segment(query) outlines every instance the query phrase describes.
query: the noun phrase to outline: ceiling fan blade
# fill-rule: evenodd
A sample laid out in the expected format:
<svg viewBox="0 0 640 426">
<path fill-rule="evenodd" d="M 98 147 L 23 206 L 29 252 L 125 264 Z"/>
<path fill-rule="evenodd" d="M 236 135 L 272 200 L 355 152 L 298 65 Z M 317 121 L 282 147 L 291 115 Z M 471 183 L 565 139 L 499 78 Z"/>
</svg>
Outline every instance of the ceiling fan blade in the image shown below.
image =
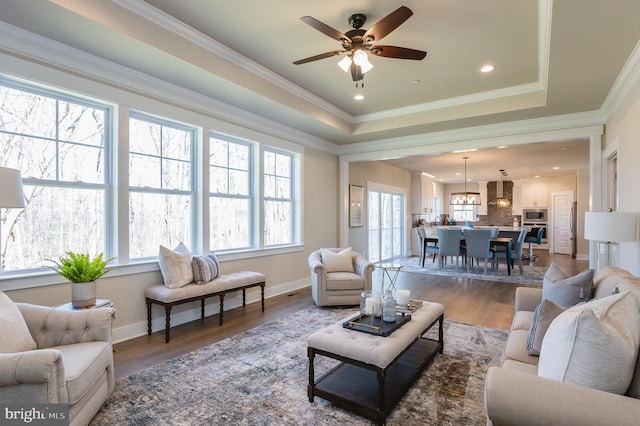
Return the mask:
<svg viewBox="0 0 640 426">
<path fill-rule="evenodd" d="M 410 9 L 402 5 L 401 7 L 392 12 L 373 25 L 363 36 L 363 40 L 367 40 L 368 38 L 373 37 L 373 41 L 379 41 L 409 18 L 413 13 Z"/>
<path fill-rule="evenodd" d="M 351 39 L 344 34 L 340 32 L 318 20 L 310 16 L 304 16 L 300 18 L 301 20 L 317 30 L 330 37 L 341 42 L 347 42 L 351 43 Z"/>
<path fill-rule="evenodd" d="M 376 46 L 371 47 L 370 51 L 373 55 L 392 58 L 402 59 L 421 60 L 425 58 L 427 54 L 427 52 L 422 51 L 408 48 L 392 46 Z"/>
<path fill-rule="evenodd" d="M 327 52 L 306 58 L 293 62 L 293 64 L 297 65 L 306 63 L 326 58 L 339 55 L 346 52 L 343 50 L 335 50 L 337 51 L 333 51 Z"/>
</svg>

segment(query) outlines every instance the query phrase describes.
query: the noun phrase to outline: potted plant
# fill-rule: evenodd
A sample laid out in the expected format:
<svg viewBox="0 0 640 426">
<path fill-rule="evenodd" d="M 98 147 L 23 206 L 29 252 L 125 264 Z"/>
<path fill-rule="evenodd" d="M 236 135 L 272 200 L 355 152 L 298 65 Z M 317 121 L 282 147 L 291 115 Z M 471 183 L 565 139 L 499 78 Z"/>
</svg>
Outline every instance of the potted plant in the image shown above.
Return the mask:
<svg viewBox="0 0 640 426">
<path fill-rule="evenodd" d="M 89 254 L 76 253 L 69 251 L 65 256 L 61 256 L 58 260 L 51 260 L 56 266 L 47 266 L 72 283 L 72 306 L 78 308 L 91 306 L 96 303 L 96 280 L 108 273 L 111 269 L 106 268 L 107 264 L 115 258 L 105 260 L 102 252 L 100 253 L 91 260 Z"/>
</svg>

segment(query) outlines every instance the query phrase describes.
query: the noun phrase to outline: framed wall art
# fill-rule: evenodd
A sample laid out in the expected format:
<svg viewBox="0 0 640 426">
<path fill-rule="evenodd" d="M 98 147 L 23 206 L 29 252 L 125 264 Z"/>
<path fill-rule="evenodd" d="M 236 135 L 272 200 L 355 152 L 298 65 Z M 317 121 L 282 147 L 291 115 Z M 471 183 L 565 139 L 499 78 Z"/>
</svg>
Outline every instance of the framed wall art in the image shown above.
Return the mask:
<svg viewBox="0 0 640 426">
<path fill-rule="evenodd" d="M 349 209 L 350 227 L 358 227 L 363 226 L 363 205 L 364 189 L 362 186 L 354 185 L 349 185 Z"/>
</svg>

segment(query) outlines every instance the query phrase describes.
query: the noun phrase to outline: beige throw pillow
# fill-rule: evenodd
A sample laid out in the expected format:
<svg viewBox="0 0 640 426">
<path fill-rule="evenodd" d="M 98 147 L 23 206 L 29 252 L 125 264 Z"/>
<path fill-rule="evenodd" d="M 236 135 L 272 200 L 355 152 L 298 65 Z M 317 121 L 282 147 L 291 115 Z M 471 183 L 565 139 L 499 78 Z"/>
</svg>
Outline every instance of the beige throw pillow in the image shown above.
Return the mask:
<svg viewBox="0 0 640 426">
<path fill-rule="evenodd" d="M 321 258 L 327 272 L 354 272 L 352 258 L 352 248 L 349 247 L 337 252 L 327 249 L 321 249 Z"/>
<path fill-rule="evenodd" d="M 553 320 L 559 315 L 566 310 L 566 308 L 549 300 L 543 300 L 536 309 L 532 323 L 530 327 L 529 334 L 526 342 L 528 355 L 534 356 L 539 355 L 544 336 Z"/>
<path fill-rule="evenodd" d="M 568 309 L 553 320 L 544 337 L 541 348 L 538 369 L 539 376 L 617 394 L 625 394 L 633 377 L 640 338 L 640 315 L 635 297 L 629 291 L 593 301 Z"/>
<path fill-rule="evenodd" d="M 178 288 L 188 284 L 192 283 L 194 279 L 191 261 L 192 256 L 186 246 L 181 242 L 176 248 L 172 250 L 164 246 L 160 245 L 159 254 L 159 264 L 165 286 L 171 288 Z"/>
<path fill-rule="evenodd" d="M 37 348 L 36 342 L 32 338 L 25 321 L 17 306 L 5 293 L 0 292 L 0 353 L 13 353 L 33 350 Z"/>
</svg>

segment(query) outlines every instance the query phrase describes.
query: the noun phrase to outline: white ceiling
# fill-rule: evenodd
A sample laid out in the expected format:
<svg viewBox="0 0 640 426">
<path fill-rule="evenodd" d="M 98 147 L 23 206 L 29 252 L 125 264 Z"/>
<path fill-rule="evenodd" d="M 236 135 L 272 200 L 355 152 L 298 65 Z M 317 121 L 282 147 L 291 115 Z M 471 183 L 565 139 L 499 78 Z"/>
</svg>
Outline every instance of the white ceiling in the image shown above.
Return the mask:
<svg viewBox="0 0 640 426">
<path fill-rule="evenodd" d="M 428 133 L 553 116 L 583 114 L 599 110 L 640 38 L 640 0 L 414 0 L 394 1 L 354 0 L 347 2 L 333 0 L 309 2 L 285 0 L 110 0 L 97 1 L 65 0 L 0 0 L 0 20 L 18 27 L 216 99 L 342 147 L 407 137 L 428 137 Z M 489 149 L 463 154 L 447 154 L 390 160 L 394 164 L 409 170 L 423 170 L 453 183 L 463 163 L 462 156 L 469 155 L 468 176 L 474 180 L 497 180 L 501 168 L 514 178 L 576 171 L 588 161 L 588 143 L 563 140 L 552 148 L 547 144 L 510 146 L 506 149 Z M 296 66 L 292 61 L 340 48 L 339 43 L 299 20 L 307 14 L 344 33 L 350 29 L 347 19 L 353 12 L 367 15 L 366 29 L 403 4 L 415 13 L 379 43 L 428 51 L 424 61 L 416 61 L 371 57 L 374 69 L 365 75 L 364 88 L 356 88 L 350 77 L 336 66 L 339 56 Z M 491 74 L 481 74 L 478 69 L 489 62 L 496 67 Z M 362 102 L 352 99 L 357 92 L 366 96 Z M 559 171 L 547 170 L 557 164 Z"/>
</svg>

